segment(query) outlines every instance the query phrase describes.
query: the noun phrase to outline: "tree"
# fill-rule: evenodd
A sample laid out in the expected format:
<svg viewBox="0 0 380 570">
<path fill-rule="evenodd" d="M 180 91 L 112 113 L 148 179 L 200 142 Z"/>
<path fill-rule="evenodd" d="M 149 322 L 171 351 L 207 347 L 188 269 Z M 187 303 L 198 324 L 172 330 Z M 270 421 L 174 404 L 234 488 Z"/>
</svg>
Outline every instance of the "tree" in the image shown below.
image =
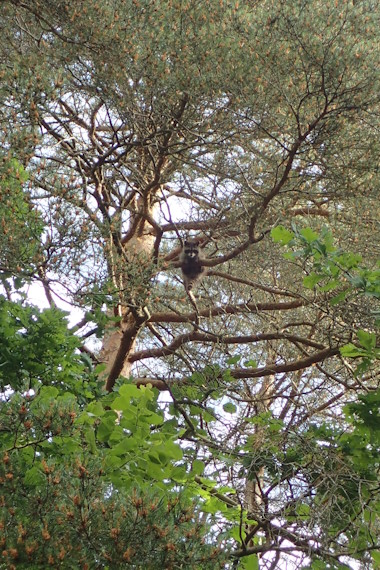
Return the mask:
<svg viewBox="0 0 380 570">
<path fill-rule="evenodd" d="M 86 341 L 95 335 L 102 339 L 102 348 L 91 355 L 94 363 L 105 362 L 102 374 L 108 391 L 114 390 L 118 377 L 131 377 L 139 387 L 150 384 L 170 395 L 167 412 L 182 430 L 188 465 L 197 465 L 198 484 L 212 510 L 222 510 L 224 517 L 238 523 L 236 556 L 244 565 L 260 554 L 262 567 L 273 567 L 290 552 L 296 552 L 299 566 L 311 558 L 333 565 L 354 555 L 365 563 L 376 545 L 376 523 L 365 532 L 358 519 L 375 512 L 373 503 L 357 494 L 365 480 L 368 496 L 377 501 L 372 478 L 350 464 L 338 438 L 348 422 L 343 406 L 378 388 L 375 359 L 368 358 L 358 375 L 341 349 L 351 343 L 358 350 L 373 348 L 378 292 L 374 267 L 377 244 L 375 226 L 378 210 L 378 33 L 373 2 L 255 2 L 198 4 L 178 2 L 84 2 L 8 1 L 3 11 L 1 134 L 6 164 L 18 157 L 30 179 L 23 187 L 35 219 L 45 225 L 33 234 L 38 251 L 28 252 L 28 265 L 5 256 L 3 275 L 9 289 L 11 276 L 21 275 L 41 282 L 52 307 L 62 294 L 85 313 L 75 332 Z M 187 297 L 179 278 L 180 240 L 190 233 L 200 238 L 208 273 L 196 292 L 196 308 Z M 282 255 L 287 242 L 300 248 Z M 365 277 L 372 275 L 372 290 Z"/>
<path fill-rule="evenodd" d="M 95 376 L 74 350 L 79 341 L 67 328 L 63 313 L 55 308 L 40 311 L 1 299 L 2 318 L 1 339 L 2 385 L 7 381 L 14 391 L 4 391 L 0 411 L 0 486 L 1 568 L 115 568 L 122 567 L 174 568 L 186 565 L 199 569 L 224 567 L 225 553 L 220 550 L 216 541 L 205 541 L 205 534 L 210 537 L 210 529 L 190 494 L 176 492 L 159 483 L 169 475 L 172 460 L 182 459 L 180 448 L 173 441 L 173 435 L 150 389 L 121 390 L 115 404 L 126 412 L 127 423 L 123 418 L 116 426 L 116 413 L 109 408 L 113 401 L 108 402 L 107 410 L 102 407 L 102 394 Z M 21 383 L 34 387 L 37 392 L 22 393 Z M 160 433 L 150 434 L 153 424 L 161 427 Z"/>
</svg>

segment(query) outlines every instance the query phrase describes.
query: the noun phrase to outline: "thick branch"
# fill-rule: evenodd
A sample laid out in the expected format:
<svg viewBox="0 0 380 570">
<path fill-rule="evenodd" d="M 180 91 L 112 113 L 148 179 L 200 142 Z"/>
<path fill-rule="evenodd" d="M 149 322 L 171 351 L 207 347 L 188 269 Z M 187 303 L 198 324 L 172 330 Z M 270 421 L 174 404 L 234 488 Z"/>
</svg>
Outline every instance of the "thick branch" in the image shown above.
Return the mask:
<svg viewBox="0 0 380 570">
<path fill-rule="evenodd" d="M 256 313 L 260 311 L 279 311 L 290 310 L 308 305 L 309 301 L 305 299 L 299 299 L 297 300 L 288 302 L 244 303 L 237 305 L 227 305 L 200 310 L 197 314 L 201 317 L 212 317 L 227 314 L 235 314 L 251 312 Z M 195 313 L 189 313 L 184 315 L 173 313 L 156 313 L 150 317 L 149 322 L 172 322 L 177 323 L 194 322 L 196 315 Z"/>
<path fill-rule="evenodd" d="M 306 369 L 314 364 L 321 362 L 338 354 L 339 354 L 339 348 L 335 347 L 322 350 L 307 357 L 284 364 L 274 364 L 269 366 L 257 368 L 237 369 L 231 370 L 231 376 L 236 379 L 251 378 L 261 378 L 277 374 L 297 371 Z M 140 378 L 135 381 L 138 386 L 151 384 L 161 391 L 168 390 L 168 386 L 165 381 L 146 378 Z M 180 384 L 184 380 L 179 380 L 175 383 Z"/>
<path fill-rule="evenodd" d="M 297 335 L 291 335 L 284 333 L 272 333 L 252 335 L 240 335 L 232 336 L 218 335 L 196 331 L 191 332 L 191 333 L 180 335 L 170 344 L 166 346 L 154 349 L 148 349 L 137 352 L 128 360 L 132 362 L 148 358 L 165 356 L 174 353 L 178 348 L 189 342 L 213 342 L 227 345 L 232 344 L 245 344 L 271 340 L 287 340 L 291 342 L 300 343 L 315 348 L 324 349 L 323 345 Z"/>
<path fill-rule="evenodd" d="M 243 369 L 241 368 L 232 370 L 231 373 L 234 378 L 259 378 L 274 374 L 291 372 L 305 369 L 314 364 L 324 361 L 325 359 L 339 354 L 339 347 L 328 348 L 301 359 L 289 363 L 279 364 L 275 364 L 268 366 L 249 369 Z"/>
<path fill-rule="evenodd" d="M 251 280 L 238 277 L 234 276 L 230 274 L 213 270 L 207 272 L 207 276 L 215 276 L 220 277 L 229 281 L 243 284 L 275 295 L 279 295 L 287 297 L 299 297 L 294 293 L 292 293 L 286 290 L 268 286 L 265 286 L 257 282 Z"/>
<path fill-rule="evenodd" d="M 107 379 L 106 386 L 107 392 L 112 390 L 116 380 L 120 375 L 122 371 L 126 358 L 129 354 L 140 331 L 147 317 L 135 318 L 135 322 L 123 332 L 117 354 Z"/>
</svg>

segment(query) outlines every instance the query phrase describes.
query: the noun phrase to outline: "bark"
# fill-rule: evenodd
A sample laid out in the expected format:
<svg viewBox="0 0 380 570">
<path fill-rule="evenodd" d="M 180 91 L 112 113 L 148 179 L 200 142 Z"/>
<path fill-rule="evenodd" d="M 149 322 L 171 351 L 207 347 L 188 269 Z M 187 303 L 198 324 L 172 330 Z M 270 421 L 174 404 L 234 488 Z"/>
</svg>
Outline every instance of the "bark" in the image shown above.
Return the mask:
<svg viewBox="0 0 380 570">
<path fill-rule="evenodd" d="M 265 474 L 265 470 L 263 466 L 255 465 L 255 457 L 259 457 L 260 452 L 265 446 L 266 430 L 266 426 L 261 424 L 256 424 L 253 443 L 253 463 L 247 474 L 245 489 L 245 493 L 246 507 L 250 517 L 258 521 L 265 519 L 266 515 L 265 510 L 265 497 L 264 490 L 265 482 L 264 478 Z M 275 376 L 272 374 L 264 379 L 257 395 L 254 399 L 253 408 L 253 415 L 258 416 L 269 411 L 275 380 Z M 253 531 L 257 525 L 248 529 L 248 539 Z"/>
<path fill-rule="evenodd" d="M 144 268 L 148 271 L 153 267 L 154 249 L 156 237 L 156 229 L 151 222 L 154 208 L 153 204 L 145 209 L 142 203 L 140 209 L 131 224 L 130 233 L 118 246 L 119 250 L 110 264 L 113 277 L 114 285 L 119 293 L 119 304 L 112 310 L 117 319 L 111 319 L 107 326 L 100 355 L 101 362 L 105 363 L 106 367 L 103 373 L 106 379 L 106 390 L 111 391 L 116 380 L 120 376 L 130 377 L 132 363 L 129 358 L 134 350 L 138 334 L 150 316 L 138 291 L 139 284 L 128 279 L 128 272 L 123 270 L 123 265 L 134 270 Z"/>
</svg>

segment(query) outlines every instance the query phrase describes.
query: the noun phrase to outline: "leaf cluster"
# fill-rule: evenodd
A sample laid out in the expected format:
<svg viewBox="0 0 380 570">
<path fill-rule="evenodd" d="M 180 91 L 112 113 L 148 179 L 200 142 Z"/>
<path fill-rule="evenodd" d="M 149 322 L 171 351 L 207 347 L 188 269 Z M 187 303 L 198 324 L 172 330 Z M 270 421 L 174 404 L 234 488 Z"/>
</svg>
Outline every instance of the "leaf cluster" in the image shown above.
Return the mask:
<svg viewBox="0 0 380 570">
<path fill-rule="evenodd" d="M 24 168 L 16 159 L 3 156 L 0 161 L 0 278 L 4 282 L 8 278 L 17 275 L 21 285 L 20 277 L 26 278 L 36 272 L 40 260 L 40 246 L 39 242 L 44 226 L 41 214 L 32 206 L 29 193 L 24 189 L 28 176 Z"/>
<path fill-rule="evenodd" d="M 225 555 L 214 542 L 204 540 L 209 529 L 191 492 L 171 487 L 180 475 L 175 466 L 183 455 L 174 440 L 176 436 L 174 426 L 163 427 L 161 431 L 155 431 L 164 421 L 157 407 L 157 398 L 149 388 L 141 390 L 126 383 L 113 397 L 112 407 L 122 408 L 123 415 L 118 423 L 115 411 L 105 410 L 99 400 L 82 407 L 74 394 L 55 387 L 42 387 L 37 395 L 23 396 L 19 393 L 10 394 L 0 407 L 0 518 L 2 558 L 1 568 L 55 567 L 68 568 L 144 568 L 221 568 L 225 567 Z M 187 469 L 181 468 L 181 481 L 185 479 Z"/>
<path fill-rule="evenodd" d="M 85 366 L 78 352 L 79 341 L 67 328 L 66 313 L 56 308 L 41 310 L 32 306 L 8 301 L 0 295 L 0 313 L 1 317 L 0 334 L 0 386 L 3 391 L 10 388 L 17 391 L 38 390 L 41 385 L 58 386 L 61 390 L 70 389 L 77 393 Z"/>
</svg>

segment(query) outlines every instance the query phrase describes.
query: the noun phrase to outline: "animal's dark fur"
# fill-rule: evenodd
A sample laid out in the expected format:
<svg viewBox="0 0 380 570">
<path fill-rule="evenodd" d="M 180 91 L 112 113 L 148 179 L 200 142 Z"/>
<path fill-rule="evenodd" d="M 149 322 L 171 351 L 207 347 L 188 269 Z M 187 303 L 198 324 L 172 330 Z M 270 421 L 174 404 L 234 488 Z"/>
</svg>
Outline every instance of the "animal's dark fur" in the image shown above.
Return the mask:
<svg viewBox="0 0 380 570">
<path fill-rule="evenodd" d="M 199 242 L 196 240 L 189 239 L 184 241 L 183 249 L 181 255 L 181 269 L 182 271 L 184 284 L 186 291 L 190 291 L 193 287 L 201 278 L 204 272 L 201 259 L 199 255 Z"/>
</svg>

